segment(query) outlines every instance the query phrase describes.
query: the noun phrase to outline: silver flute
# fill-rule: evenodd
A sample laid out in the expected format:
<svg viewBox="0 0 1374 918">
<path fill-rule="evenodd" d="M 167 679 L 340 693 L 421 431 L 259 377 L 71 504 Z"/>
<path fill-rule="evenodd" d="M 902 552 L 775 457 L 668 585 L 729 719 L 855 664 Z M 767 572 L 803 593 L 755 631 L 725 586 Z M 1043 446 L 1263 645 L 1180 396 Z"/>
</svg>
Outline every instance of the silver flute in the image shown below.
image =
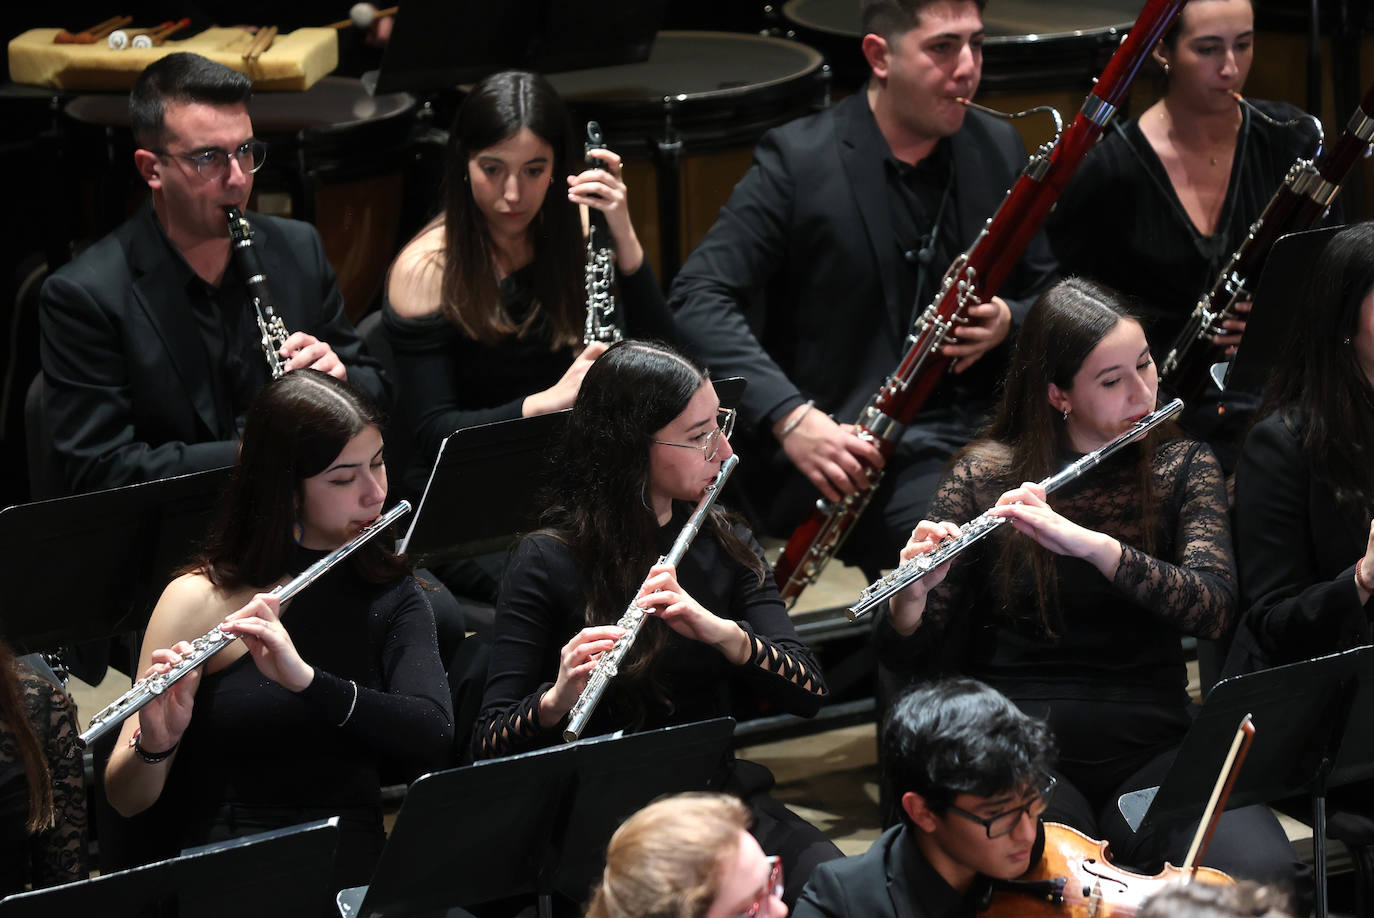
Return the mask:
<svg viewBox="0 0 1374 918">
<path fill-rule="evenodd" d="M 265 272 L 253 242 L 251 226 L 238 207 L 229 206 L 224 208 L 230 236 L 232 253 L 242 273 L 253 304 L 261 338 L 261 345 L 272 379 L 278 379 L 287 372 L 280 352 L 290 335 L 280 315 L 276 312 L 273 298 L 267 283 Z"/>
<path fill-rule="evenodd" d="M 139 680 L 127 691 L 108 706 L 93 716 L 86 730 L 78 736 L 77 747 L 83 748 L 106 733 L 120 726 L 124 721 L 189 673 L 203 665 L 213 656 L 239 638 L 236 634 L 226 633 L 217 627 L 190 642 L 192 649 L 166 672 L 152 675 Z M 402 500 L 352 539 L 312 564 L 293 579 L 271 590 L 269 594 L 285 602 L 309 585 L 361 546 L 384 531 L 392 523 L 413 509 L 408 501 Z"/>
<path fill-rule="evenodd" d="M 1007 517 L 993 514 L 990 509 L 961 527 L 959 535 L 939 543 L 929 552 L 915 556 L 863 589 L 859 598 L 847 611 L 848 620 L 855 621 L 889 598 L 925 576 L 992 532 L 1008 521 Z M 1048 494 L 1079 477 L 1124 447 L 1142 438 L 1158 425 L 1176 416 L 1185 407 L 1182 399 L 1175 399 L 1143 418 L 1107 444 L 1079 458 L 1058 472 L 1037 483 Z"/>
<path fill-rule="evenodd" d="M 612 679 L 617 675 L 619 665 L 631 648 L 647 617 L 646 611 L 632 600 L 616 624 L 625 631 L 611 648 L 599 657 L 581 693 L 569 712 L 568 724 L 563 733 L 564 741 L 571 741 L 580 738 L 594 710 Z M 679 564 L 718 497 L 724 485 L 738 463 L 738 455 L 731 455 L 722 464 L 714 481 L 706 489 L 694 511 L 677 536 L 669 551 L 658 559 L 655 566 L 666 564 Z"/>
</svg>

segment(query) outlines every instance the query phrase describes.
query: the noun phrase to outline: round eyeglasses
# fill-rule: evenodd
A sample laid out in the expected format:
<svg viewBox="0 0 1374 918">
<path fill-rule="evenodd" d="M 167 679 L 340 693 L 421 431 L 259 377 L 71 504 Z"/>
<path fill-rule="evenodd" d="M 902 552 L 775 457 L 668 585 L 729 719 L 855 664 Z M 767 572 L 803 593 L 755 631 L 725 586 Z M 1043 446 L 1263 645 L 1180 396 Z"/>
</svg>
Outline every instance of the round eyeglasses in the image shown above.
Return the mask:
<svg viewBox="0 0 1374 918">
<path fill-rule="evenodd" d="M 736 918 L 757 918 L 768 913 L 765 909 L 772 897 L 781 899 L 784 891 L 784 882 L 782 861 L 780 856 L 774 855 L 766 858 L 769 868 L 769 874 L 765 885 L 747 911 L 733 917 Z"/>
<path fill-rule="evenodd" d="M 193 164 L 199 175 L 207 181 L 215 181 L 221 179 L 228 172 L 230 155 L 234 157 L 242 171 L 249 174 L 257 172 L 265 162 L 267 144 L 258 140 L 250 140 L 241 145 L 231 154 L 223 149 L 213 148 L 191 154 L 175 153 L 164 150 L 153 150 L 156 155 L 180 159 Z"/>
<path fill-rule="evenodd" d="M 1035 790 L 1034 798 L 1021 806 L 987 817 L 981 817 L 952 804 L 946 809 L 968 820 L 984 826 L 989 840 L 1009 835 L 1017 827 L 1024 813 L 1037 820 L 1045 811 L 1057 785 L 1057 779 L 1050 775 L 1043 786 Z"/>
<path fill-rule="evenodd" d="M 679 443 L 652 439 L 652 443 L 702 451 L 707 462 L 715 459 L 718 453 L 721 442 L 728 439 L 733 429 L 736 413 L 734 409 L 719 409 L 717 416 L 717 426 L 713 430 L 701 434 L 694 438 L 695 442 L 687 443 Z"/>
</svg>

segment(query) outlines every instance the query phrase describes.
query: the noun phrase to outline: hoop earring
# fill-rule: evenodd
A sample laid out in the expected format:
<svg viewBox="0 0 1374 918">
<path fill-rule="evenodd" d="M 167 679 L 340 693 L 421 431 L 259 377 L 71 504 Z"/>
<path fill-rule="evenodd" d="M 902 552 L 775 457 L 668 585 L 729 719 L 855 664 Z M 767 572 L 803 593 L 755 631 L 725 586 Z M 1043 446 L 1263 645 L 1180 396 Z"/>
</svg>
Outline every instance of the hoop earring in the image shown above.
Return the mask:
<svg viewBox="0 0 1374 918">
<path fill-rule="evenodd" d="M 647 499 L 647 495 L 646 491 L 647 485 L 647 481 L 641 485 L 641 502 L 645 509 L 652 514 L 654 511 Z"/>
</svg>

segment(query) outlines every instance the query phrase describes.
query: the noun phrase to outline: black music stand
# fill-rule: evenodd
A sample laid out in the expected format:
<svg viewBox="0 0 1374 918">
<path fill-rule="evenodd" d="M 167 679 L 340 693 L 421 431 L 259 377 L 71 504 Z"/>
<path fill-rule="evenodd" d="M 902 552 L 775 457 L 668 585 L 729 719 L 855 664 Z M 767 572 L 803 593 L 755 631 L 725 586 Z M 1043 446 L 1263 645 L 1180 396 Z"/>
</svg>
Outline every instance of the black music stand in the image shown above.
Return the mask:
<svg viewBox="0 0 1374 918">
<path fill-rule="evenodd" d="M 346 918 L 400 918 L 528 895 L 536 897 L 540 915 L 549 915 L 554 892 L 581 903 L 601 873 L 606 845 L 617 826 L 632 813 L 666 793 L 706 789 L 728 755 L 734 723 L 729 717 L 626 736 L 612 734 L 424 776 L 411 786 L 369 886 L 343 890 L 338 895 L 339 913 Z"/>
<path fill-rule="evenodd" d="M 338 836 L 338 819 L 334 818 L 268 832 L 190 851 L 168 860 L 44 890 L 14 895 L 0 901 L 0 918 L 50 918 L 54 915 L 99 915 L 105 918 L 236 918 L 250 913 L 255 918 L 288 918 L 326 914 L 333 890 L 329 888 Z"/>
<path fill-rule="evenodd" d="M 0 579 L 8 585 L 0 601 L 0 626 L 18 654 L 109 637 L 121 631 L 141 629 L 173 571 L 188 560 L 208 528 L 218 494 L 224 487 L 230 469 L 224 468 L 77 496 L 12 506 L 0 511 Z"/>
<path fill-rule="evenodd" d="M 397 17 L 379 71 L 364 77 L 364 84 L 377 93 L 404 90 L 423 92 L 440 90 L 475 81 L 493 72 L 508 69 L 532 70 L 544 73 L 639 62 L 647 59 L 666 11 L 666 0 L 507 0 L 495 3 L 472 0 L 409 0 Z"/>
<path fill-rule="evenodd" d="M 1374 715 L 1374 647 L 1363 647 L 1315 659 L 1225 679 L 1212 688 L 1161 786 L 1123 794 L 1117 808 L 1134 831 L 1196 820 L 1203 810 L 1242 718 L 1250 713 L 1257 733 L 1228 801 L 1228 808 L 1269 802 L 1299 795 L 1308 796 L 1312 802 L 1317 916 L 1326 917 L 1326 790 L 1374 777 L 1374 739 L 1367 727 Z"/>
<path fill-rule="evenodd" d="M 425 489 L 399 548 L 422 567 L 506 548 L 517 533 L 534 530 L 543 507 L 537 505 L 538 484 L 546 474 L 549 450 L 562 433 L 567 411 L 498 422 L 456 431 L 443 441 Z M 712 381 L 723 406 L 736 407 L 747 385 L 742 377 Z"/>
<path fill-rule="evenodd" d="M 1282 235 L 1271 249 L 1255 286 L 1251 312 L 1241 342 L 1232 360 L 1224 365 L 1224 377 L 1215 380 L 1224 391 L 1238 390 L 1262 393 L 1272 377 L 1281 353 L 1293 344 L 1301 305 L 1304 301 L 1312 270 L 1331 237 L 1346 226 L 1335 226 Z"/>
</svg>

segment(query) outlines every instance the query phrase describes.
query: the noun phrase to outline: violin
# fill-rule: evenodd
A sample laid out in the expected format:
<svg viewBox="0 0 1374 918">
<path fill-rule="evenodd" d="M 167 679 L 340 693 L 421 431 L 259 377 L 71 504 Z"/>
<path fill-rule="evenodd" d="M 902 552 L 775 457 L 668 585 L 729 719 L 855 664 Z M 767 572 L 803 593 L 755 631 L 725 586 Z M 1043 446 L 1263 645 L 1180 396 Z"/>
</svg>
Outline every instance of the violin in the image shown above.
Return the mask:
<svg viewBox="0 0 1374 918">
<path fill-rule="evenodd" d="M 1160 872 L 1152 876 L 1130 872 L 1109 863 L 1106 842 L 1094 840 L 1072 827 L 1052 822 L 1043 823 L 1045 841 L 1042 859 L 1020 879 L 997 883 L 990 906 L 982 913 L 989 918 L 1119 918 L 1133 916 L 1146 900 L 1170 885 L 1197 881 L 1217 885 L 1235 885 L 1232 877 L 1215 868 L 1196 866 L 1211 839 L 1256 731 L 1248 713 L 1240 724 L 1182 868 L 1166 863 Z"/>
<path fill-rule="evenodd" d="M 1205 866 L 1189 869 L 1166 864 L 1160 872 L 1152 876 L 1134 873 L 1111 864 L 1107 856 L 1107 842 L 1092 839 L 1072 827 L 1047 821 L 1043 826 L 1045 837 L 1044 852 L 1038 864 L 1017 880 L 999 883 L 989 908 L 982 914 L 988 918 L 1113 918 L 1135 915 L 1138 908 L 1152 895 L 1171 885 L 1190 881 L 1231 886 L 1235 881 L 1222 871 Z"/>
</svg>

